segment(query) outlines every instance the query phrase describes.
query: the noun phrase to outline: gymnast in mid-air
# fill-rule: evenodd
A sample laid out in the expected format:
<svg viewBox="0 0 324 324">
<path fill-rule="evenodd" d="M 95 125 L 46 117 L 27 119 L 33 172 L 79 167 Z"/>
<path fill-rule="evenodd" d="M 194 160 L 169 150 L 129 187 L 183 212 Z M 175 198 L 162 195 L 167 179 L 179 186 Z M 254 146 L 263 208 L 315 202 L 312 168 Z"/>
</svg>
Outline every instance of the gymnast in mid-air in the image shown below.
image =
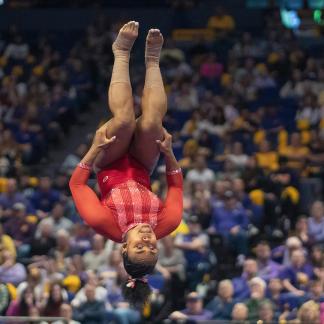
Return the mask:
<svg viewBox="0 0 324 324">
<path fill-rule="evenodd" d="M 146 38 L 145 61 L 146 67 L 145 82 L 141 104 L 141 115 L 136 121 L 134 111 L 132 91 L 129 73 L 130 51 L 138 35 L 139 22 L 130 21 L 121 28 L 112 48 L 115 59 L 108 93 L 109 105 L 113 117 L 96 131 L 91 147 L 74 171 L 70 181 L 70 187 L 77 210 L 85 222 L 97 232 L 114 241 L 122 243 L 122 252 L 124 267 L 130 278 L 123 287 L 125 299 L 136 305 L 143 305 L 149 296 L 150 289 L 144 276 L 153 272 L 158 256 L 157 241 L 175 230 L 181 221 L 183 209 L 183 180 L 181 170 L 172 150 L 172 137 L 162 126 L 162 121 L 167 109 L 167 101 L 159 65 L 160 54 L 164 38 L 158 29 L 150 29 Z M 150 175 L 156 165 L 161 151 L 164 155 L 168 188 L 166 199 L 162 202 L 150 189 Z M 97 172 L 97 179 L 101 194 L 101 200 L 87 184 L 92 168 Z"/>
</svg>

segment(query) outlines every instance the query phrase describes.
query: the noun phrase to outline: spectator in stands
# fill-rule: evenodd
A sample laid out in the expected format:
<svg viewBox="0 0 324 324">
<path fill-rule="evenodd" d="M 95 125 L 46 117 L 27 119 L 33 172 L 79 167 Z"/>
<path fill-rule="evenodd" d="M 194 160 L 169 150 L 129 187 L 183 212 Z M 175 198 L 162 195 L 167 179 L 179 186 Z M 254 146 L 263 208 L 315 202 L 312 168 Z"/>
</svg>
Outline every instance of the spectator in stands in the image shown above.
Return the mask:
<svg viewBox="0 0 324 324">
<path fill-rule="evenodd" d="M 29 316 L 29 310 L 37 305 L 35 297 L 33 291 L 33 289 L 29 287 L 26 287 L 22 292 L 20 296 L 15 300 L 11 301 L 10 305 L 6 313 L 6 316 Z"/>
<path fill-rule="evenodd" d="M 206 160 L 204 156 L 200 155 L 196 157 L 195 165 L 193 169 L 188 172 L 186 176 L 186 180 L 192 183 L 196 183 L 198 182 L 211 184 L 215 179 L 215 172 L 210 169 L 207 166 Z"/>
<path fill-rule="evenodd" d="M 96 270 L 106 264 L 107 258 L 107 253 L 104 248 L 104 237 L 98 234 L 93 235 L 92 244 L 92 249 L 86 252 L 83 256 L 83 261 L 86 268 L 87 269 L 92 270 Z"/>
<path fill-rule="evenodd" d="M 301 141 L 301 137 L 299 133 L 295 132 L 295 133 L 291 134 L 290 141 L 290 145 L 280 148 L 280 155 L 286 158 L 288 162 L 287 161 L 287 166 L 293 169 L 296 169 L 300 171 L 304 165 L 304 162 L 306 158 L 310 153 L 310 152 L 307 146 L 303 145 Z"/>
<path fill-rule="evenodd" d="M 239 202 L 237 200 L 233 192 L 231 191 L 226 191 L 224 195 L 224 203 L 219 206 L 215 206 L 212 211 L 211 227 L 210 230 L 211 232 L 218 233 L 224 237 L 228 242 L 229 247 L 235 252 L 238 257 L 238 262 L 240 262 L 247 253 L 248 246 L 247 245 L 247 231 L 248 220 L 246 212 Z"/>
<path fill-rule="evenodd" d="M 308 301 L 302 305 L 298 311 L 297 318 L 300 324 L 301 323 L 310 323 L 319 324 L 320 322 L 320 308 L 318 304 L 313 301 Z"/>
<path fill-rule="evenodd" d="M 161 239 L 161 245 L 159 249 L 159 258 L 158 263 L 160 268 L 162 267 L 167 274 L 167 277 L 170 277 L 170 284 L 172 304 L 176 307 L 181 304 L 181 300 L 183 300 L 184 290 L 184 284 L 186 277 L 186 260 L 184 256 L 184 252 L 180 249 L 175 247 L 174 237 L 169 236 Z"/>
<path fill-rule="evenodd" d="M 233 18 L 233 17 L 226 13 L 223 7 L 219 6 L 218 5 L 215 9 L 214 16 L 210 17 L 208 21 L 208 28 L 214 29 L 217 33 L 229 32 L 233 30 L 235 27 L 235 22 Z"/>
<path fill-rule="evenodd" d="M 93 286 L 94 288 L 95 292 L 95 299 L 99 302 L 105 303 L 107 300 L 107 289 L 98 285 L 98 280 L 95 273 L 91 271 L 87 271 L 87 273 L 86 284 L 91 288 L 90 290 L 90 294 L 92 294 L 91 290 Z M 71 305 L 75 308 L 76 308 L 80 309 L 81 305 L 85 303 L 87 301 L 86 290 L 86 286 L 85 286 L 79 290 L 72 301 L 71 300 Z"/>
<path fill-rule="evenodd" d="M 213 313 L 213 319 L 218 320 L 230 320 L 233 308 L 235 304 L 233 297 L 234 291 L 232 282 L 229 280 L 223 280 L 219 282 L 218 289 L 218 294 L 207 304 L 206 309 Z"/>
<path fill-rule="evenodd" d="M 56 321 L 52 323 L 54 324 L 80 324 L 80 322 L 78 322 L 72 319 L 73 313 L 72 307 L 67 303 L 63 303 L 60 307 L 60 317 L 62 317 L 66 320 L 64 321 Z"/>
<path fill-rule="evenodd" d="M 324 241 L 324 205 L 322 201 L 315 201 L 312 206 L 311 209 L 311 216 L 308 221 L 308 233 L 312 240 L 313 240 L 317 243 L 323 243 Z"/>
<path fill-rule="evenodd" d="M 48 293 L 44 294 L 42 301 L 42 306 L 41 308 L 43 316 L 50 317 L 56 317 L 60 316 L 61 311 L 61 307 L 62 305 L 67 299 L 68 298 L 67 293 L 59 284 L 52 284 L 50 288 Z"/>
<path fill-rule="evenodd" d="M 28 269 L 27 267 L 28 272 L 27 276 L 27 280 L 19 284 L 17 288 L 17 294 L 18 296 L 22 296 L 24 291 L 28 288 L 32 290 L 32 292 L 33 296 L 36 301 L 37 304 L 41 302 L 45 288 L 45 283 L 44 272 L 40 272 L 42 271 L 36 266 L 38 265 L 29 265 Z"/>
<path fill-rule="evenodd" d="M 298 237 L 292 236 L 287 239 L 285 245 L 282 245 L 275 248 L 272 252 L 272 259 L 285 266 L 289 265 L 291 260 L 291 255 L 294 250 L 303 248 L 302 247 L 302 243 Z"/>
<path fill-rule="evenodd" d="M 74 153 L 67 155 L 63 162 L 61 166 L 61 170 L 66 172 L 70 172 L 74 170 L 77 165 L 85 154 L 87 152 L 88 148 L 86 144 L 82 143 L 77 148 Z"/>
<path fill-rule="evenodd" d="M 9 178 L 7 181 L 6 191 L 5 192 L 0 194 L 0 205 L 6 210 L 13 208 L 13 206 L 17 203 L 21 203 L 25 206 L 26 206 L 28 212 L 33 212 L 33 209 L 30 203 L 22 193 L 18 191 L 17 182 L 17 180 L 13 178 Z"/>
<path fill-rule="evenodd" d="M 52 181 L 49 176 L 42 176 L 39 181 L 39 185 L 38 187 L 30 198 L 30 200 L 34 208 L 38 211 L 44 212 L 46 213 L 50 212 L 53 208 L 56 202 L 58 202 L 60 198 L 60 196 L 59 192 L 53 189 L 52 188 Z"/>
<path fill-rule="evenodd" d="M 16 286 L 20 283 L 25 280 L 26 276 L 26 272 L 25 268 L 21 263 L 17 263 L 15 259 L 15 256 L 11 254 L 11 252 L 7 250 L 3 250 L 5 251 L 2 251 L 2 256 L 3 262 L 0 266 L 0 282 L 11 283 Z"/>
<path fill-rule="evenodd" d="M 291 78 L 289 78 L 287 82 L 283 85 L 280 91 L 280 96 L 283 98 L 300 97 L 304 94 L 305 90 L 304 88 L 305 88 L 304 82 L 302 79 L 302 74 L 300 70 L 295 68 L 292 72 Z"/>
<path fill-rule="evenodd" d="M 312 280 L 314 277 L 313 267 L 306 262 L 305 252 L 301 249 L 297 249 L 292 252 L 291 257 L 291 265 L 284 267 L 280 274 L 280 277 L 283 281 L 283 285 L 285 289 L 295 295 L 299 296 L 303 296 L 308 289 L 310 280 Z"/>
<path fill-rule="evenodd" d="M 271 171 L 276 171 L 279 167 L 279 157 L 277 152 L 271 149 L 270 143 L 268 141 L 264 140 L 259 145 L 259 151 L 255 154 L 258 166 L 268 172 Z"/>
<path fill-rule="evenodd" d="M 184 256 L 186 260 L 186 264 L 187 282 L 190 288 L 195 288 L 209 268 L 208 255 L 209 241 L 209 237 L 203 232 L 197 216 L 193 214 L 188 220 L 189 234 L 179 234 L 176 238 L 175 243 L 175 247 L 183 250 Z"/>
<path fill-rule="evenodd" d="M 81 303 L 79 307 L 75 308 L 74 318 L 82 324 L 104 324 L 106 315 L 105 306 L 103 302 L 96 299 L 96 289 L 95 285 L 88 284 L 84 287 L 84 291 L 86 299 L 83 303 Z"/>
<path fill-rule="evenodd" d="M 257 245 L 255 249 L 256 259 L 258 266 L 258 276 L 260 277 L 267 282 L 273 278 L 277 278 L 281 269 L 281 266 L 277 263 L 271 260 L 271 251 L 269 243 L 265 241 L 260 241 Z"/>
<path fill-rule="evenodd" d="M 236 277 L 232 280 L 234 288 L 234 297 L 237 299 L 242 300 L 248 298 L 250 295 L 249 281 L 255 277 L 256 277 L 258 273 L 258 269 L 257 262 L 253 259 L 246 259 L 243 265 L 243 269 L 242 273 L 240 277 Z"/>
<path fill-rule="evenodd" d="M 31 257 L 38 256 L 48 255 L 51 250 L 55 247 L 56 243 L 55 236 L 53 232 L 53 225 L 49 223 L 44 222 L 44 223 L 41 222 L 38 224 L 39 236 L 35 236 L 31 242 L 31 246 L 30 253 Z"/>
<path fill-rule="evenodd" d="M 10 252 L 15 258 L 16 256 L 16 248 L 13 239 L 8 235 L 4 233 L 4 230 L 2 224 L 0 224 L 0 263 L 1 265 L 3 261 L 2 258 L 2 251 L 6 250 Z"/>
<path fill-rule="evenodd" d="M 249 283 L 250 291 L 250 298 L 246 301 L 246 305 L 248 308 L 249 315 L 248 316 L 249 320 L 254 321 L 258 320 L 260 309 L 261 304 L 267 302 L 271 304 L 270 300 L 269 300 L 265 297 L 266 287 L 266 282 L 262 279 L 258 277 L 254 277 L 256 278 L 251 279 Z"/>
<path fill-rule="evenodd" d="M 187 295 L 186 300 L 186 307 L 184 310 L 178 311 L 173 312 L 169 317 L 169 319 L 176 320 L 185 320 L 200 321 L 204 321 L 212 319 L 212 312 L 203 308 L 203 302 L 201 297 L 196 292 L 192 292 Z"/>
<path fill-rule="evenodd" d="M 4 316 L 6 313 L 9 306 L 11 297 L 10 298 L 10 293 L 8 287 L 6 283 L 0 282 L 0 316 Z"/>
<path fill-rule="evenodd" d="M 232 323 L 236 324 L 243 323 L 247 322 L 248 316 L 248 310 L 247 306 L 243 303 L 236 303 L 234 306 L 232 313 Z"/>
<path fill-rule="evenodd" d="M 7 234 L 14 237 L 14 241 L 17 248 L 18 257 L 24 257 L 28 256 L 30 249 L 30 244 L 35 232 L 35 227 L 27 218 L 26 211 L 26 207 L 21 203 L 15 203 L 12 209 L 12 214 L 7 219 L 4 224 L 4 228 Z"/>
<path fill-rule="evenodd" d="M 302 244 L 304 247 L 308 247 L 312 244 L 311 240 L 312 241 L 311 237 L 309 235 L 308 222 L 308 220 L 306 216 L 300 216 L 297 220 L 295 228 L 293 235 L 294 235 L 299 238 L 302 243 Z"/>
<path fill-rule="evenodd" d="M 269 282 L 267 289 L 266 297 L 270 299 L 274 306 L 273 309 L 276 313 L 277 318 L 280 314 L 279 314 L 282 307 L 282 296 L 283 286 L 281 280 L 278 278 L 271 278 Z"/>
<path fill-rule="evenodd" d="M 24 61 L 27 57 L 29 53 L 29 46 L 27 43 L 23 42 L 23 40 L 22 36 L 18 34 L 19 35 L 16 35 L 12 42 L 8 44 L 4 52 L 4 57 L 15 60 L 16 63 Z"/>
<path fill-rule="evenodd" d="M 58 231 L 63 229 L 64 230 L 70 232 L 72 228 L 73 224 L 71 220 L 64 216 L 64 212 L 65 212 L 63 204 L 59 202 L 55 202 L 51 210 L 48 217 L 45 218 L 40 221 L 36 232 L 36 237 L 40 237 L 40 228 L 45 224 L 49 225 L 51 226 L 53 230 L 53 234 L 56 235 Z"/>
<path fill-rule="evenodd" d="M 248 155 L 244 153 L 242 143 L 238 142 L 234 142 L 236 143 L 233 143 L 231 152 L 228 154 L 226 158 L 232 162 L 235 167 L 239 170 L 240 170 L 244 169 L 247 163 L 248 159 Z"/>
<path fill-rule="evenodd" d="M 272 303 L 268 301 L 265 301 L 261 303 L 259 307 L 258 319 L 264 322 L 261 322 L 265 324 L 270 324 L 274 322 L 275 320 L 275 315 Z"/>
</svg>

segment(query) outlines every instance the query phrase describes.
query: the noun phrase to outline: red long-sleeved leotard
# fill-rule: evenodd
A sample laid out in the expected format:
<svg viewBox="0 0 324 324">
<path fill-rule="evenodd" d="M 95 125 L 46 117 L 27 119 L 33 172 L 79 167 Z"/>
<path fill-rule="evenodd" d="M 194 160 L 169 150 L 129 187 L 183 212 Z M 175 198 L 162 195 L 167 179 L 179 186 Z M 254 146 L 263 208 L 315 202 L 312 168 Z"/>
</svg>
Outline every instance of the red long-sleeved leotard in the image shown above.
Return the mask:
<svg viewBox="0 0 324 324">
<path fill-rule="evenodd" d="M 183 180 L 181 172 L 167 175 L 168 191 L 165 201 L 163 202 L 145 186 L 134 180 L 130 179 L 116 185 L 100 200 L 95 193 L 87 184 L 90 173 L 90 171 L 79 166 L 74 171 L 70 181 L 70 187 L 77 210 L 85 222 L 97 232 L 116 242 L 122 242 L 124 234 L 130 229 L 138 224 L 143 223 L 150 224 L 158 240 L 159 239 L 169 234 L 178 226 L 181 221 L 183 210 Z"/>
</svg>

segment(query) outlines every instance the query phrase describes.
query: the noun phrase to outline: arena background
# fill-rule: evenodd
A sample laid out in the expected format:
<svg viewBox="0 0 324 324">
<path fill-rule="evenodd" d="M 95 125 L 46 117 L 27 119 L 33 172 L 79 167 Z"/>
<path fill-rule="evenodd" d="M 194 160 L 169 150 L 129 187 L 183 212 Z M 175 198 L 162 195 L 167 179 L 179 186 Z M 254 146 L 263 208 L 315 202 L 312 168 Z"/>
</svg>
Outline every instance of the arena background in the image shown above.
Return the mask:
<svg viewBox="0 0 324 324">
<path fill-rule="evenodd" d="M 324 218 L 323 192 L 324 132 L 324 17 L 322 0 L 230 0 L 224 1 L 200 0 L 72 1 L 0 0 L 0 307 L 1 323 L 170 323 L 174 322 L 203 323 L 324 323 L 323 266 Z M 120 283 L 125 279 L 117 246 L 91 231 L 81 220 L 73 204 L 68 185 L 71 173 L 87 149 L 98 126 L 109 118 L 106 101 L 113 60 L 111 45 L 121 25 L 130 19 L 140 22 L 140 36 L 133 49 L 131 60 L 131 74 L 136 110 L 138 114 L 144 74 L 144 42 L 148 28 L 160 28 L 165 40 L 161 58 L 161 67 L 168 98 L 168 111 L 164 125 L 173 135 L 173 147 L 185 174 L 184 211 L 183 222 L 175 233 L 162 241 L 159 265 L 149 281 L 154 293 L 142 312 L 130 308 L 121 296 Z M 152 190 L 161 196 L 165 194 L 163 159 L 153 174 Z M 95 297 L 90 297 L 84 286 L 93 288 Z M 90 184 L 96 184 L 94 175 Z"/>
</svg>

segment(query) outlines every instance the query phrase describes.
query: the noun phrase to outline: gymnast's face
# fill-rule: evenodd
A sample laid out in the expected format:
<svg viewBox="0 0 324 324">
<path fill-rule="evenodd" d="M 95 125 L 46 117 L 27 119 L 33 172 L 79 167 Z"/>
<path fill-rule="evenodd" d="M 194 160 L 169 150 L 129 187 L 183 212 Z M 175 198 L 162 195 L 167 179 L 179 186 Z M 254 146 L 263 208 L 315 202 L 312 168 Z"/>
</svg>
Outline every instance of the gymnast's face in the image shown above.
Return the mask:
<svg viewBox="0 0 324 324">
<path fill-rule="evenodd" d="M 157 242 L 156 236 L 152 229 L 150 225 L 146 224 L 140 224 L 127 232 L 126 241 L 123 245 L 122 249 L 122 253 L 127 253 L 129 259 L 133 262 L 139 263 L 143 262 L 154 263 L 157 259 L 158 255 Z"/>
</svg>

